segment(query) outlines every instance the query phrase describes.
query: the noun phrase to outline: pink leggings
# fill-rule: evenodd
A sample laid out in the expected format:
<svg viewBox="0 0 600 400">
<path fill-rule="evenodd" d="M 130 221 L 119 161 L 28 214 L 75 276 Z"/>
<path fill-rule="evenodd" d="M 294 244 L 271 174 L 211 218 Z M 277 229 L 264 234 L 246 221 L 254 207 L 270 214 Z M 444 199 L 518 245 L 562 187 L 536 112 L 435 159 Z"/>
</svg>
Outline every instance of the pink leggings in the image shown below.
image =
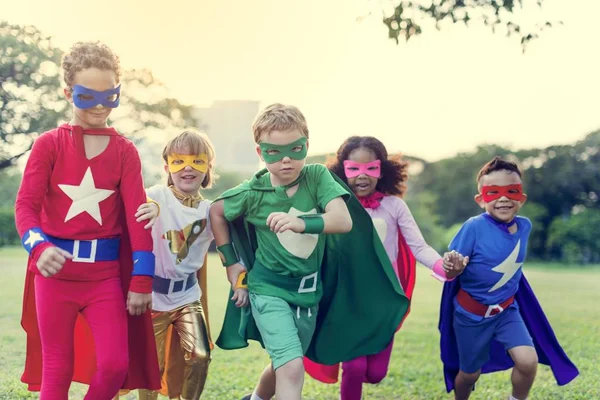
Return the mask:
<svg viewBox="0 0 600 400">
<path fill-rule="evenodd" d="M 366 356 L 362 356 L 342 364 L 341 400 L 360 400 L 362 393 L 362 386 L 363 382 L 374 384 L 380 382 L 387 374 L 391 354 L 393 346 L 393 340 L 383 351 L 374 355 Z"/>
<path fill-rule="evenodd" d="M 36 274 L 35 281 L 36 311 L 41 340 L 43 365 L 40 400 L 68 400 L 68 392 L 73 377 L 74 361 L 74 328 L 78 313 L 82 314 L 90 326 L 96 349 L 97 368 L 89 387 L 85 400 L 109 400 L 115 396 L 125 380 L 128 369 L 128 345 L 126 308 L 119 277 L 100 281 L 70 281 L 48 278 Z"/>
</svg>

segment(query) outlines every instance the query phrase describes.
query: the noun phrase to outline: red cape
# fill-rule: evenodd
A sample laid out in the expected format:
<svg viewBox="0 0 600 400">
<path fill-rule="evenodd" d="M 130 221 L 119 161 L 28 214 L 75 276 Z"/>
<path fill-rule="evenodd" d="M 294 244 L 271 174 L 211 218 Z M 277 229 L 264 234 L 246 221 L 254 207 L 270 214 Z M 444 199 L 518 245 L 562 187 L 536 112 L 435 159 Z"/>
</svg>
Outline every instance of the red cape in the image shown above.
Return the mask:
<svg viewBox="0 0 600 400">
<path fill-rule="evenodd" d="M 399 250 L 397 259 L 394 267 L 397 268 L 397 273 L 401 284 L 407 297 L 411 300 L 416 278 L 416 260 L 400 231 L 398 233 L 399 242 L 398 245 Z M 339 374 L 339 363 L 334 365 L 325 365 L 316 363 L 304 356 L 304 363 L 305 371 L 313 378 L 325 383 L 337 383 Z M 410 306 L 407 312 L 397 329 L 399 330 L 410 311 Z"/>
<path fill-rule="evenodd" d="M 150 311 L 141 316 L 132 316 L 128 314 L 129 360 L 129 371 L 122 388 L 127 389 L 136 389 L 141 388 L 153 390 L 157 390 L 161 388 L 156 348 Z M 27 335 L 27 347 L 25 369 L 20 381 L 28 384 L 29 391 L 39 391 L 41 387 L 42 373 L 42 358 L 41 345 L 35 305 L 35 299 L 34 274 L 30 268 L 33 261 L 30 257 L 28 261 L 28 266 L 25 283 L 21 324 Z M 96 369 L 95 347 L 90 328 L 84 318 L 79 314 L 75 325 L 74 348 L 74 371 L 72 381 L 89 384 Z M 125 300 L 127 295 L 133 267 L 131 249 L 127 229 L 123 229 L 120 249 L 121 279 Z M 124 215 L 122 215 L 122 226 L 126 226 Z"/>
</svg>

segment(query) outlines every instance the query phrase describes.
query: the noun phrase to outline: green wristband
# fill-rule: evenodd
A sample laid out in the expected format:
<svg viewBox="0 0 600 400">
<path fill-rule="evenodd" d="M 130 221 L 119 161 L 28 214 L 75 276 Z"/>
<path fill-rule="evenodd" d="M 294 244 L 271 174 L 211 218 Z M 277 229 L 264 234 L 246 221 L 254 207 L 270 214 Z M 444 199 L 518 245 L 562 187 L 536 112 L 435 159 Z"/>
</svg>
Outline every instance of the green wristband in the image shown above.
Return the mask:
<svg viewBox="0 0 600 400">
<path fill-rule="evenodd" d="M 229 243 L 224 245 L 215 247 L 221 259 L 223 266 L 227 267 L 234 264 L 239 262 L 240 260 L 233 244 Z"/>
<path fill-rule="evenodd" d="M 324 228 L 324 220 L 320 214 L 307 214 L 297 217 L 305 221 L 305 229 L 303 233 L 310 234 L 318 234 L 323 232 Z"/>
</svg>

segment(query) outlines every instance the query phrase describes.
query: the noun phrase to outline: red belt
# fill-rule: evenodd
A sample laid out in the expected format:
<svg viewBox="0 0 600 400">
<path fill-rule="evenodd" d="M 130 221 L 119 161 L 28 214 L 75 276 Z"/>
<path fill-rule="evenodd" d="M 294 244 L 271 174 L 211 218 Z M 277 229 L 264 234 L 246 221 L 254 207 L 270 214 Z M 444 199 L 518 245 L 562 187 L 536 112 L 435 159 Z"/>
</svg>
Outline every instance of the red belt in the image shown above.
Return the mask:
<svg viewBox="0 0 600 400">
<path fill-rule="evenodd" d="M 484 317 L 490 317 L 496 315 L 500 313 L 510 306 L 514 301 L 514 296 L 512 296 L 508 299 L 500 304 L 490 305 L 485 305 L 480 303 L 474 299 L 464 290 L 460 289 L 456 297 L 459 305 L 467 311 L 476 315 Z"/>
</svg>

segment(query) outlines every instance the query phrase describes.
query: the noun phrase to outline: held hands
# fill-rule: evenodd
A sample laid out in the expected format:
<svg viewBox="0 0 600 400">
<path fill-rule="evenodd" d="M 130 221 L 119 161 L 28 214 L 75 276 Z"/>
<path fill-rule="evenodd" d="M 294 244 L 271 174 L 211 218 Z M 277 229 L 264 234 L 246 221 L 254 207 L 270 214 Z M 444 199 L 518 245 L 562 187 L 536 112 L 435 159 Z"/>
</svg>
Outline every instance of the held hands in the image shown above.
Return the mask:
<svg viewBox="0 0 600 400">
<path fill-rule="evenodd" d="M 449 280 L 461 274 L 467 265 L 469 261 L 469 256 L 465 257 L 459 253 L 454 250 L 450 252 L 446 252 L 443 257 L 443 267 Z"/>
<path fill-rule="evenodd" d="M 42 275 L 47 278 L 52 276 L 58 273 L 62 268 L 67 259 L 73 259 L 73 255 L 64 250 L 54 246 L 51 246 L 44 250 L 41 254 L 36 264 L 37 267 Z"/>
<path fill-rule="evenodd" d="M 145 220 L 149 220 L 148 224 L 144 225 L 144 229 L 150 229 L 154 225 L 159 214 L 159 209 L 157 204 L 151 202 L 149 203 L 144 203 L 139 206 L 135 215 L 137 223 Z"/>
<path fill-rule="evenodd" d="M 305 222 L 301 219 L 284 212 L 272 212 L 268 217 L 266 223 L 273 232 L 277 233 L 281 233 L 289 230 L 296 233 L 303 233 L 305 229 Z"/>
<path fill-rule="evenodd" d="M 135 316 L 144 314 L 147 310 L 151 309 L 152 305 L 152 293 L 138 293 L 129 291 L 128 293 L 126 306 L 130 314 Z"/>
</svg>

